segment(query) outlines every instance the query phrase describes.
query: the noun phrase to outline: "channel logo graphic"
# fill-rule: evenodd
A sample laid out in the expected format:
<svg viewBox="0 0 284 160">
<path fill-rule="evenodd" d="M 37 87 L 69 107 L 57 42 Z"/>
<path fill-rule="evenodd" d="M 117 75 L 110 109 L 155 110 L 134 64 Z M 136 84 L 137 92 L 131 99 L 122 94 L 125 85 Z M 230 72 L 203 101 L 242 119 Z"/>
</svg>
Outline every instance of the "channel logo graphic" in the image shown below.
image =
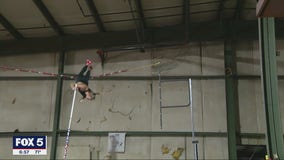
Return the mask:
<svg viewBox="0 0 284 160">
<path fill-rule="evenodd" d="M 13 136 L 13 155 L 47 155 L 47 136 Z"/>
</svg>

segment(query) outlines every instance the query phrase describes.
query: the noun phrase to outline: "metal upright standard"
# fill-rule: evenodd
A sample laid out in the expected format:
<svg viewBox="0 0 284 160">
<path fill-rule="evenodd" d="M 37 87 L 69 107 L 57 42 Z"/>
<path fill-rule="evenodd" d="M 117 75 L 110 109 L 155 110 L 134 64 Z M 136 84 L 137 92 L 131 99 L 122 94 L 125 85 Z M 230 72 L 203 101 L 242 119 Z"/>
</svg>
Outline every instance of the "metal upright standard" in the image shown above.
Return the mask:
<svg viewBox="0 0 284 160">
<path fill-rule="evenodd" d="M 191 105 L 189 105 L 191 112 L 191 119 L 192 125 L 191 123 L 192 129 L 192 143 L 194 146 L 194 160 L 198 160 L 198 140 L 196 140 L 195 136 L 195 132 L 194 117 L 193 107 L 192 94 L 192 79 L 188 79 L 189 87 L 189 101 L 190 99 L 189 104 Z"/>
<path fill-rule="evenodd" d="M 53 122 L 52 139 L 51 145 L 50 148 L 50 158 L 48 159 L 52 160 L 56 159 L 57 151 L 57 144 L 59 135 L 58 134 L 60 120 L 61 106 L 62 98 L 62 94 L 63 82 L 64 80 L 62 76 L 57 76 L 56 95 L 55 105 Z M 58 68 L 58 75 L 60 75 L 64 73 L 64 67 L 65 53 L 66 52 L 62 51 L 59 53 Z M 44 75 L 43 77 L 45 77 Z"/>
<path fill-rule="evenodd" d="M 77 88 L 77 84 L 75 84 L 75 87 L 73 97 L 71 110 L 70 115 L 68 127 L 66 139 L 64 154 L 64 160 L 66 160 L 67 156 L 67 151 L 69 144 L 69 139 L 71 126 L 73 113 L 75 100 L 76 96 Z"/>
<path fill-rule="evenodd" d="M 162 82 L 161 78 L 160 69 L 158 74 L 159 78 L 159 90 L 160 108 L 160 127 L 162 130 L 163 125 L 162 121 L 163 117 L 162 119 L 163 113 L 162 115 L 162 110 L 168 108 L 172 108 L 189 107 L 190 109 L 191 115 L 191 119 L 192 135 L 191 133 L 192 138 L 192 142 L 194 150 L 194 160 L 198 160 L 198 141 L 196 140 L 195 133 L 194 116 L 192 98 L 192 82 L 191 78 L 187 79 L 179 79 L 173 80 L 175 79 L 169 80 L 163 80 Z M 184 81 L 187 83 L 188 93 L 188 104 L 182 105 L 163 105 L 162 102 L 162 83 L 167 82 L 174 82 L 177 81 Z"/>
<path fill-rule="evenodd" d="M 226 110 L 227 128 L 228 150 L 228 158 L 231 159 L 236 159 L 238 158 L 237 153 L 237 144 L 241 144 L 241 139 L 239 135 L 240 135 L 239 113 L 238 96 L 238 81 L 235 77 L 236 74 L 237 76 L 236 61 L 236 52 L 235 45 L 234 41 L 228 38 L 224 42 L 224 60 L 225 72 L 225 85 L 226 95 L 225 93 L 226 101 Z"/>
<path fill-rule="evenodd" d="M 281 110 L 279 106 L 279 100 L 277 70 L 276 48 L 275 35 L 275 27 L 274 18 L 259 18 L 259 39 L 260 37 L 259 44 L 260 48 L 261 62 L 262 74 L 261 74 L 263 90 L 264 104 L 266 119 L 266 123 L 267 129 L 266 127 L 267 150 L 269 156 L 274 159 L 284 159 L 284 151 L 283 134 L 281 118 Z"/>
</svg>

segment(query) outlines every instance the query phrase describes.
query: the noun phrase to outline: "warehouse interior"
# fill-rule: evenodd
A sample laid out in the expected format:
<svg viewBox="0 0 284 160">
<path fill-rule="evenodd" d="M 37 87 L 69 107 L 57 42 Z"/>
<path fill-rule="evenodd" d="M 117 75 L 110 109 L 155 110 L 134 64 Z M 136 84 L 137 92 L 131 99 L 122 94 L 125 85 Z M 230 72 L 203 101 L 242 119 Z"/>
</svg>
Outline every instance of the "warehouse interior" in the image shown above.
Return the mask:
<svg viewBox="0 0 284 160">
<path fill-rule="evenodd" d="M 271 159 L 284 159 L 283 129 L 284 119 L 284 100 L 280 97 L 284 95 L 284 28 L 282 1 L 257 0 L 59 0 L 0 0 L 0 85 L 2 89 L 0 93 L 0 159 L 166 159 L 238 159 L 242 160 Z M 93 100 L 80 101 L 82 95 L 70 87 L 87 60 L 93 61 L 89 86 L 97 94 Z M 32 149 L 15 149 L 13 138 L 18 136 L 46 136 L 46 147 L 42 155 L 31 154 Z"/>
</svg>

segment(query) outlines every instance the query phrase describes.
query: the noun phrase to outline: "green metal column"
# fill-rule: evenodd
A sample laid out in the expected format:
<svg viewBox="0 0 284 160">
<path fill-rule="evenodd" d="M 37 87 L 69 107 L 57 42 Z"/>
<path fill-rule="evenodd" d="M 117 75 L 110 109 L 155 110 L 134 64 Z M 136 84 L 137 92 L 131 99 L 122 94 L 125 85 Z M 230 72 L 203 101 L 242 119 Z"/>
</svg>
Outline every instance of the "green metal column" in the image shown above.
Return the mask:
<svg viewBox="0 0 284 160">
<path fill-rule="evenodd" d="M 267 149 L 270 157 L 276 158 L 276 156 L 281 159 L 284 159 L 284 153 L 283 136 L 281 120 L 281 114 L 279 107 L 278 82 L 277 77 L 276 56 L 275 31 L 274 18 L 259 18 L 259 37 L 261 56 L 262 77 L 264 100 L 264 104 L 266 117 L 267 135 Z"/>
<path fill-rule="evenodd" d="M 50 160 L 54 160 L 56 159 L 57 149 L 58 135 L 60 118 L 61 104 L 62 91 L 63 81 L 63 77 L 59 76 L 57 78 L 57 85 L 56 96 L 55 109 L 53 125 L 52 138 L 51 150 L 50 155 Z M 64 73 L 64 69 L 65 51 L 64 53 L 63 51 L 59 53 L 59 59 L 58 74 L 60 75 Z"/>
<path fill-rule="evenodd" d="M 238 114 L 238 97 L 237 80 L 233 77 L 236 73 L 236 65 L 235 50 L 233 46 L 233 41 L 231 40 L 225 40 L 224 44 L 225 64 L 225 70 L 226 78 L 225 76 L 226 94 L 226 99 L 227 119 L 227 123 L 228 143 L 228 147 L 229 159 L 237 159 L 237 128 L 238 120 L 237 122 Z"/>
</svg>

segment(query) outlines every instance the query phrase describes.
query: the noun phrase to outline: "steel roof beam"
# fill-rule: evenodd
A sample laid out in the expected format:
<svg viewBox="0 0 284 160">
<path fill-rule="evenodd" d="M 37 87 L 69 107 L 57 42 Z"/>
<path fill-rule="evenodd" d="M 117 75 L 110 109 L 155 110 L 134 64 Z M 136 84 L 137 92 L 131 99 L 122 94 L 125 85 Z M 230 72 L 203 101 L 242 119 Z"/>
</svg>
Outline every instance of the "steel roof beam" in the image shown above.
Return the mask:
<svg viewBox="0 0 284 160">
<path fill-rule="evenodd" d="M 92 49 L 102 48 L 107 49 L 119 50 L 127 49 L 131 50 L 136 49 L 138 44 L 135 30 L 131 30 L 127 31 L 99 32 L 91 34 L 69 35 L 61 37 L 57 36 L 51 37 L 31 38 L 27 38 L 23 40 L 0 40 L 0 54 L 4 55 L 7 54 L 22 54 L 27 53 L 50 52 L 56 52 L 64 50 L 67 51 L 73 50 Z M 158 47 L 162 47 L 170 45 L 175 45 L 184 43 L 184 25 L 178 25 L 174 26 L 171 26 L 159 28 L 150 28 L 145 30 L 145 48 Z M 225 28 L 222 23 L 217 21 L 209 23 L 190 23 L 189 33 L 190 37 L 189 42 L 209 41 L 224 40 L 226 37 L 226 32 L 221 28 Z M 237 40 L 258 40 L 258 32 L 257 28 L 258 24 L 257 20 L 246 21 L 236 21 L 229 29 L 235 31 L 234 38 Z M 284 38 L 284 32 L 282 28 L 284 27 L 284 21 L 277 21 L 275 26 L 277 38 Z"/>
<path fill-rule="evenodd" d="M 184 0 L 183 3 L 184 9 L 183 13 L 184 11 L 184 17 L 185 33 L 185 39 L 187 43 L 189 39 L 189 30 L 190 14 L 190 5 L 189 7 L 190 3 L 190 0 Z"/>
<path fill-rule="evenodd" d="M 142 0 L 134 0 L 136 9 L 138 14 L 138 18 L 140 22 L 141 28 L 142 29 L 148 28 L 147 27 L 145 20 L 142 6 L 141 1 Z"/>
<path fill-rule="evenodd" d="M 235 10 L 234 17 L 233 16 L 234 20 L 239 20 L 241 18 L 241 14 L 244 7 L 244 4 L 245 0 L 237 0 L 237 2 Z"/>
<path fill-rule="evenodd" d="M 146 24 L 142 7 L 141 0 L 134 0 L 135 11 L 133 8 L 132 1 L 133 0 L 128 0 L 128 2 L 131 14 L 132 14 L 132 20 L 133 20 L 135 24 L 136 30 L 137 43 L 141 45 L 140 47 L 140 51 L 143 52 L 145 51 L 143 46 L 145 42 L 145 34 Z M 137 14 L 137 19 L 134 13 L 136 12 Z M 138 19 L 138 23 L 137 21 Z"/>
<path fill-rule="evenodd" d="M 88 6 L 95 21 L 100 32 L 104 32 L 106 31 L 102 21 L 100 17 L 96 7 L 93 1 L 94 0 L 86 0 L 86 2 Z"/>
<path fill-rule="evenodd" d="M 185 24 L 189 23 L 190 9 L 189 4 L 190 6 L 190 2 L 189 1 L 191 0 L 183 0 L 183 16 L 184 14 L 183 24 Z"/>
<path fill-rule="evenodd" d="M 142 0 L 134 0 L 134 3 L 138 17 L 139 23 L 137 24 L 135 19 L 136 19 L 133 13 L 134 10 L 133 9 L 131 2 L 131 0 L 128 0 L 130 8 L 132 13 L 133 19 L 134 19 L 137 30 L 136 34 L 137 36 L 138 43 L 143 44 L 145 43 L 145 30 L 147 27 L 145 20 L 142 6 L 141 1 Z M 141 46 L 140 49 L 141 53 L 142 52 L 146 51 L 144 50 L 144 46 Z"/>
<path fill-rule="evenodd" d="M 220 0 L 219 5 L 219 10 L 217 15 L 217 19 L 220 21 L 222 21 L 223 17 L 224 4 L 225 0 Z"/>
<path fill-rule="evenodd" d="M 48 9 L 45 5 L 41 0 L 33 0 L 33 1 L 38 8 L 46 19 L 57 34 L 61 36 L 65 35 L 64 31 L 61 28 L 54 18 L 51 14 Z"/>
<path fill-rule="evenodd" d="M 14 38 L 18 39 L 22 39 L 25 37 L 20 33 L 19 33 L 11 23 L 1 14 L 0 15 L 0 22 L 4 27 Z"/>
</svg>

